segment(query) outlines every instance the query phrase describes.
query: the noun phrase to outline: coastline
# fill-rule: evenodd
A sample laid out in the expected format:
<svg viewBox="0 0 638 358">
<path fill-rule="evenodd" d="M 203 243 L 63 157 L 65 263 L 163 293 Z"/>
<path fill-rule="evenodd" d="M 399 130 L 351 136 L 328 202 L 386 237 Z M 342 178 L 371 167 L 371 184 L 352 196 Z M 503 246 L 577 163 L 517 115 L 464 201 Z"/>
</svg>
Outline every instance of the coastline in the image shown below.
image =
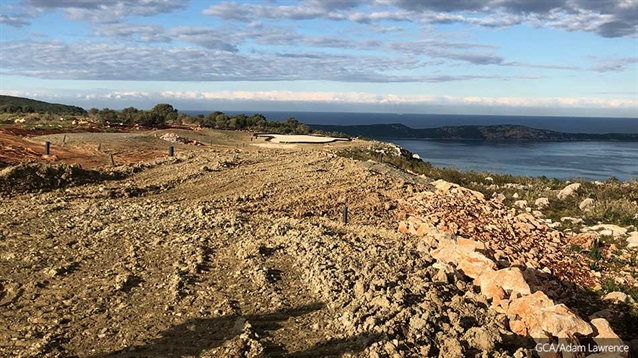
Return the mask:
<svg viewBox="0 0 638 358">
<path fill-rule="evenodd" d="M 557 142 L 535 141 L 490 141 L 468 140 L 422 140 L 385 138 L 380 141 L 398 145 L 416 154 L 435 165 L 467 171 L 483 171 L 526 176 L 556 178 L 563 180 L 572 180 L 579 179 L 603 181 L 613 177 L 623 181 L 630 181 L 638 179 L 638 154 L 628 142 Z"/>
</svg>

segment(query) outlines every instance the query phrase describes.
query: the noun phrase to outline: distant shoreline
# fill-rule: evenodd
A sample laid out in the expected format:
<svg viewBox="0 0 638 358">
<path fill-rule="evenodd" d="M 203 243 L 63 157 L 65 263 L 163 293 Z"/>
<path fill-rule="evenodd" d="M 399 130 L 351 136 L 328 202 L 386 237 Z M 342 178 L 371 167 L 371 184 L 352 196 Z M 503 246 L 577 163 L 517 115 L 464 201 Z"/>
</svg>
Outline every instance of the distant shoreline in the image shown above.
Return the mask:
<svg viewBox="0 0 638 358">
<path fill-rule="evenodd" d="M 493 125 L 480 125 L 446 126 L 431 128 L 412 128 L 400 123 L 385 124 L 355 125 L 350 126 L 309 124 L 310 128 L 331 132 L 340 132 L 355 137 L 365 137 L 380 140 L 431 140 L 462 141 L 517 142 L 527 141 L 532 142 L 638 142 L 638 133 L 571 133 L 548 130 L 513 124 Z"/>
<path fill-rule="evenodd" d="M 373 125 L 397 123 L 401 123 L 409 127 L 419 129 L 429 129 L 447 126 L 481 125 L 481 126 L 510 124 L 568 133 L 585 133 L 590 134 L 621 133 L 638 134 L 638 117 L 593 117 L 571 116 L 497 115 L 445 114 L 426 114 L 404 113 L 400 115 L 396 113 L 354 112 L 319 112 L 290 110 L 292 111 L 258 111 L 267 116 L 269 120 L 278 121 L 284 121 L 288 118 L 293 117 L 303 123 L 321 125 Z M 255 111 L 227 111 L 228 114 L 251 113 Z M 180 111 L 189 114 L 205 113 L 205 111 Z"/>
</svg>

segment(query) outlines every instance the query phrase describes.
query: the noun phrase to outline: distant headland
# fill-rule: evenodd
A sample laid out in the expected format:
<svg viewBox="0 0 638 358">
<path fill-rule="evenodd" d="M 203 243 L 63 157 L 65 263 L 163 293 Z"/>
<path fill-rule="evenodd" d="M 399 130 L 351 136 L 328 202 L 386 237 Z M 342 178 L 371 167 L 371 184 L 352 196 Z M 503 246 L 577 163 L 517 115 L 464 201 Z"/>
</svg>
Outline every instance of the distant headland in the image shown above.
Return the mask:
<svg viewBox="0 0 638 358">
<path fill-rule="evenodd" d="M 348 126 L 309 124 L 311 128 L 324 131 L 341 132 L 351 136 L 367 137 L 377 139 L 423 139 L 446 140 L 472 140 L 495 141 L 507 141 L 511 140 L 522 141 L 638 141 L 638 134 L 632 133 L 610 133 L 600 134 L 578 133 L 567 133 L 518 125 L 478 125 L 448 126 L 433 128 L 412 128 L 399 123 L 387 124 L 357 125 Z"/>
</svg>

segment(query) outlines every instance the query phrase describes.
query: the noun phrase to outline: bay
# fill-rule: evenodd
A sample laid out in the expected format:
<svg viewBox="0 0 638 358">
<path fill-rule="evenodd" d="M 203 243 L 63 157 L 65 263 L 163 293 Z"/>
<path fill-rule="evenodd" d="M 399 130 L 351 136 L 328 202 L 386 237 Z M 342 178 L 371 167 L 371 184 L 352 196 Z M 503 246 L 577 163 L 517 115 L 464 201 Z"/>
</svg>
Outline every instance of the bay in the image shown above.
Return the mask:
<svg viewBox="0 0 638 358">
<path fill-rule="evenodd" d="M 622 180 L 638 179 L 638 143 L 626 142 L 509 142 L 412 140 L 382 139 L 396 144 L 420 156 L 424 160 L 436 166 L 467 170 L 484 171 L 507 174 L 538 177 L 543 176 L 561 179 L 580 178 L 594 180 L 603 180 L 613 177 Z"/>
</svg>

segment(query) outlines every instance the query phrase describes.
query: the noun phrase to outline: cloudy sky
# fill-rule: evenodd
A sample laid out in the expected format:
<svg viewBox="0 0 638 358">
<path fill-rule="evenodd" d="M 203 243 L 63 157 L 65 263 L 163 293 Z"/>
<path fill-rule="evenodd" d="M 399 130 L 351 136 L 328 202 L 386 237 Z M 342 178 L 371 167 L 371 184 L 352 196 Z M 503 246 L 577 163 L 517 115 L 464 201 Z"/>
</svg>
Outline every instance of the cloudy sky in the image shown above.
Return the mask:
<svg viewBox="0 0 638 358">
<path fill-rule="evenodd" d="M 611 116 L 638 117 L 638 0 L 297 0 L 231 1 L 175 0 L 1 0 L 0 5 L 0 92 L 89 107 L 123 108 L 131 105 L 146 109 L 159 102 L 168 102 L 180 109 L 335 111 Z"/>
</svg>

